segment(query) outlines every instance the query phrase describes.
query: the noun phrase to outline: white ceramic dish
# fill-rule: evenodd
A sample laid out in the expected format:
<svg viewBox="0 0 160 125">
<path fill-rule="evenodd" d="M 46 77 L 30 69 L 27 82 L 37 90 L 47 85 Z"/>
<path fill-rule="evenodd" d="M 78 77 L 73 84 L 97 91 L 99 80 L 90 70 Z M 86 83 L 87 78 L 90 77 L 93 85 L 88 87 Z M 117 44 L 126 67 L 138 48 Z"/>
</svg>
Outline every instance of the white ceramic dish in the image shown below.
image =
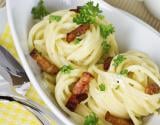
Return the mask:
<svg viewBox="0 0 160 125">
<path fill-rule="evenodd" d="M 6 8 L 4 7 L 2 8 L 0 8 L 0 37 L 2 33 L 3 33 L 4 29 L 5 26 L 7 21 Z M 5 84 L 2 85 L 5 85 L 6 83 L 4 83 L 4 79 L 3 79 L 1 75 L 0 76 L 0 84 L 3 83 Z M 0 88 L 1 90 L 1 85 Z"/>
<path fill-rule="evenodd" d="M 0 34 L 4 31 L 4 27 L 5 27 L 7 21 L 6 8 L 4 7 L 2 8 L 0 8 Z"/>
<path fill-rule="evenodd" d="M 57 105 L 56 103 L 47 92 L 41 83 L 41 80 L 40 75 L 37 69 L 35 64 L 31 59 L 29 55 L 28 47 L 27 42 L 27 37 L 29 30 L 33 24 L 32 21 L 31 8 L 37 4 L 38 0 L 7 0 L 7 6 L 9 23 L 11 27 L 11 29 L 17 50 L 21 59 L 23 65 L 32 83 L 37 90 L 37 91 L 42 98 L 54 114 L 58 117 L 63 121 L 64 121 L 65 125 L 71 125 L 73 124 L 69 119 L 60 109 Z M 135 17 L 132 16 L 125 12 L 123 12 L 117 9 L 112 7 L 101 0 L 94 0 L 95 2 L 98 1 L 102 10 L 103 10 L 105 16 L 113 23 L 116 28 L 116 36 L 121 52 L 134 49 L 139 50 L 140 50 L 149 54 L 157 64 L 160 64 L 160 59 L 159 55 L 160 51 L 159 46 L 160 48 L 160 34 L 157 32 L 152 28 Z M 81 5 L 87 2 L 87 0 L 46 0 L 46 4 L 51 11 L 53 11 L 63 9 L 70 8 L 74 6 Z M 159 125 L 159 122 L 154 119 L 149 121 L 148 125 L 152 122 L 152 123 L 154 122 L 155 123 L 151 125 Z"/>
<path fill-rule="evenodd" d="M 144 0 L 144 2 L 147 7 L 152 14 L 160 20 L 160 0 Z"/>
</svg>

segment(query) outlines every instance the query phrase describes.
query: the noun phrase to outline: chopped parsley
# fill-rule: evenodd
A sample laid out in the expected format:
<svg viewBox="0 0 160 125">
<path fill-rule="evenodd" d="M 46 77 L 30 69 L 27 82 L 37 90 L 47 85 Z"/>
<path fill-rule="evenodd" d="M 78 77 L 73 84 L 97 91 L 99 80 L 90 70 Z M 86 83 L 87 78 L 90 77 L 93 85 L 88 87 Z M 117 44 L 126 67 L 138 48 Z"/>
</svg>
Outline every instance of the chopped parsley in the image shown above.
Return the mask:
<svg viewBox="0 0 160 125">
<path fill-rule="evenodd" d="M 99 5 L 98 3 L 95 7 L 93 1 L 89 1 L 91 2 L 85 3 L 87 4 L 82 7 L 81 8 L 79 13 L 73 18 L 73 22 L 77 24 L 95 24 L 96 22 L 96 18 L 99 17 L 99 18 L 103 18 L 104 17 L 99 14 L 103 12 L 99 9 Z"/>
<path fill-rule="evenodd" d="M 73 69 L 70 65 L 66 66 L 68 65 L 64 65 L 64 66 L 60 68 L 60 70 L 62 73 L 67 74 L 71 72 L 72 69 L 73 71 Z"/>
<path fill-rule="evenodd" d="M 117 85 L 115 88 L 117 91 L 120 87 L 120 85 Z"/>
<path fill-rule="evenodd" d="M 128 84 L 133 87 L 134 85 L 131 83 Z"/>
<path fill-rule="evenodd" d="M 100 18 L 98 19 L 104 19 L 104 16 L 102 15 L 97 16 Z"/>
<path fill-rule="evenodd" d="M 97 125 L 98 121 L 98 118 L 94 112 L 91 113 L 91 114 L 85 117 L 84 125 Z"/>
<path fill-rule="evenodd" d="M 127 69 L 123 69 L 120 73 L 122 75 L 128 75 L 128 70 Z"/>
<path fill-rule="evenodd" d="M 114 61 L 113 65 L 116 67 L 123 62 L 126 58 L 122 55 L 119 55 L 115 58 L 117 59 L 112 60 Z"/>
<path fill-rule="evenodd" d="M 115 30 L 112 24 L 107 25 L 103 24 L 101 24 L 99 25 L 100 29 L 101 36 L 105 39 L 111 34 L 114 32 L 115 32 Z"/>
<path fill-rule="evenodd" d="M 77 44 L 79 44 L 82 39 L 78 38 L 77 38 L 74 43 Z"/>
<path fill-rule="evenodd" d="M 57 21 L 57 22 L 61 20 L 62 17 L 61 16 L 51 15 L 49 17 L 49 22 L 56 21 Z"/>
<path fill-rule="evenodd" d="M 104 40 L 102 43 L 102 46 L 104 53 L 108 53 L 111 47 L 111 45 L 107 43 L 108 42 Z"/>
<path fill-rule="evenodd" d="M 103 83 L 99 85 L 100 92 L 101 91 L 105 91 L 106 89 L 105 83 L 104 85 Z"/>
<path fill-rule="evenodd" d="M 100 33 L 103 38 L 104 39 L 108 38 L 107 37 L 115 31 L 113 26 L 110 24 L 108 25 L 102 24 L 99 25 L 100 29 Z M 111 47 L 110 43 L 109 45 L 106 40 L 103 41 L 102 44 L 103 51 L 105 54 L 108 53 Z"/>
<path fill-rule="evenodd" d="M 31 12 L 32 14 L 34 19 L 41 19 L 45 16 L 49 14 L 49 13 L 44 4 L 44 2 L 45 1 L 41 0 L 39 1 L 37 6 L 33 7 Z"/>
</svg>

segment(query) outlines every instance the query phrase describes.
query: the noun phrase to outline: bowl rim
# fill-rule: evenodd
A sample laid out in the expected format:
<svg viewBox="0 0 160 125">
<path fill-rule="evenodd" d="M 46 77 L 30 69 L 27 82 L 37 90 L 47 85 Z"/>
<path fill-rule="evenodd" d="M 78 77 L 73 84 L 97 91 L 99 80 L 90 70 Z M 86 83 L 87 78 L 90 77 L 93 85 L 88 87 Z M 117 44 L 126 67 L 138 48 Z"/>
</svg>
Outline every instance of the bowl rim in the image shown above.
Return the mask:
<svg viewBox="0 0 160 125">
<path fill-rule="evenodd" d="M 27 61 L 24 53 L 19 43 L 19 39 L 17 35 L 15 30 L 14 21 L 12 20 L 11 5 L 10 0 L 6 0 L 6 4 L 7 12 L 8 19 L 11 30 L 11 31 L 14 41 L 15 46 L 23 66 L 29 78 L 32 83 L 32 84 L 36 89 L 36 90 L 40 96 L 46 104 L 57 117 L 67 125 L 74 125 L 74 123 L 73 123 L 61 112 L 59 110 L 52 102 L 41 88 L 36 79 L 32 71 L 31 70 L 29 65 Z M 152 27 L 133 15 L 129 14 L 129 13 L 119 9 L 113 7 L 109 5 L 104 1 L 102 0 L 97 1 L 102 5 L 109 7 L 114 11 L 121 13 L 125 16 L 126 16 L 131 19 L 144 26 L 154 33 L 155 34 L 160 38 L 160 33 L 157 31 Z"/>
</svg>

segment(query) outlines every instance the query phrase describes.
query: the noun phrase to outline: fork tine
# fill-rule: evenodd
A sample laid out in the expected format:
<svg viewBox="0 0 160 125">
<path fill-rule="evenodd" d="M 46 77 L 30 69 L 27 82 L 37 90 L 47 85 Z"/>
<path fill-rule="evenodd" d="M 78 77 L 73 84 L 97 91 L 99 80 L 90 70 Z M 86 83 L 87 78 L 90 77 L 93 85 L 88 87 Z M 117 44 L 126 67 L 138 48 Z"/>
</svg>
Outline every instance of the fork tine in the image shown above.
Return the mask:
<svg viewBox="0 0 160 125">
<path fill-rule="evenodd" d="M 24 69 L 23 68 L 18 62 L 4 47 L 0 46 L 0 66 L 2 70 L 3 68 L 3 72 L 2 71 L 0 72 L 3 77 L 5 75 L 2 73 L 8 74 L 6 73 L 9 72 L 7 73 L 11 76 L 10 77 L 12 80 L 13 85 L 17 85 L 22 84 L 25 82 L 28 82 L 29 80 L 26 74 Z M 8 79 L 10 78 L 8 77 L 4 77 L 7 81 L 12 81 Z"/>
</svg>

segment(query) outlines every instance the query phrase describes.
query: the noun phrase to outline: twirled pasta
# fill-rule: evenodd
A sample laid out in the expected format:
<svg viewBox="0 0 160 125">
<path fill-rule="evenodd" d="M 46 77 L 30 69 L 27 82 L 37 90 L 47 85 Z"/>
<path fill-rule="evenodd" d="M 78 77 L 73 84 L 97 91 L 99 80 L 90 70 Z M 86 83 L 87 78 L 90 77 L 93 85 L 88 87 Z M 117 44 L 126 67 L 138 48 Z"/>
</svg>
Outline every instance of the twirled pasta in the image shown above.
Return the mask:
<svg viewBox="0 0 160 125">
<path fill-rule="evenodd" d="M 62 17 L 60 21 L 54 21 L 50 22 L 49 20 L 49 16 L 46 17 L 41 21 L 35 25 L 34 25 L 29 34 L 29 47 L 31 51 L 34 47 L 35 48 L 45 56 L 53 63 L 58 67 L 62 67 L 64 65 L 70 65 L 74 67 L 82 66 L 86 67 L 92 64 L 94 64 L 99 60 L 103 53 L 102 52 L 102 45 L 103 39 L 101 35 L 100 36 L 100 31 L 99 26 L 91 25 L 89 30 L 84 34 L 78 37 L 82 39 L 80 43 L 78 44 L 73 43 L 75 42 L 69 43 L 67 42 L 65 38 L 67 33 L 73 30 L 79 26 L 77 24 L 73 22 L 73 18 L 76 14 L 77 13 L 67 10 L 63 10 L 52 13 L 51 15 L 57 15 Z M 118 49 L 117 44 L 115 40 L 114 34 L 111 34 L 111 35 L 107 37 L 107 41 L 111 46 L 111 48 L 108 54 L 113 56 L 118 53 Z M 106 19 L 104 19 L 99 21 L 105 24 L 110 24 L 104 20 Z"/>
<path fill-rule="evenodd" d="M 118 54 L 118 47 L 114 35 L 114 28 L 105 20 L 101 14 L 101 10 L 99 10 L 98 5 L 94 6 L 92 2 L 88 2 L 85 6 L 70 10 L 63 10 L 55 12 L 47 16 L 41 21 L 35 25 L 34 25 L 29 34 L 29 48 L 31 52 L 30 54 L 34 60 L 35 59 L 43 72 L 44 83 L 47 83 L 45 87 L 53 89 L 48 92 L 52 95 L 54 95 L 60 107 L 73 118 L 76 123 L 81 125 L 85 123 L 85 119 L 90 113 L 94 112 L 93 116 L 97 116 L 99 120 L 94 119 L 94 125 L 109 125 L 113 122 L 114 125 L 124 125 L 122 122 L 126 125 L 141 125 L 143 117 L 153 113 L 160 108 L 160 75 L 158 67 L 146 54 L 138 51 L 130 51 L 122 54 Z M 50 17 L 54 17 L 54 20 L 50 20 Z M 86 123 L 85 125 L 90 125 L 90 123 Z M 114 121 L 118 119 L 118 123 Z M 79 39 L 78 43 L 75 42 Z"/>
<path fill-rule="evenodd" d="M 101 119 L 101 124 L 108 124 L 103 121 L 106 112 L 109 111 L 113 115 L 118 117 L 127 119 L 131 118 L 134 124 L 135 125 L 141 125 L 143 121 L 139 119 L 143 117 L 143 116 L 147 116 L 155 112 L 160 106 L 159 100 L 160 98 L 160 94 L 148 95 L 150 94 L 145 93 L 145 87 L 152 82 L 160 86 L 160 74 L 156 65 L 149 59 L 147 55 L 137 51 L 132 51 L 125 53 L 119 55 L 126 57 L 124 61 L 116 67 L 114 65 L 114 60 L 118 57 L 116 56 L 114 57 L 111 63 L 108 71 L 104 71 L 101 65 L 96 65 L 92 66 L 87 70 L 95 77 L 89 84 L 89 94 L 88 92 L 89 97 L 84 101 L 78 105 L 75 112 L 71 112 L 70 110 L 65 107 L 66 102 L 71 94 L 71 90 L 70 87 L 73 86 L 80 76 L 81 76 L 82 72 L 87 71 L 84 69 L 78 69 L 72 70 L 70 74 L 66 74 L 60 73 L 57 75 L 55 93 L 58 104 L 62 107 L 62 109 L 66 112 L 77 121 L 82 124 L 84 116 L 88 115 L 91 111 L 95 112 L 97 116 Z M 103 83 L 106 87 L 106 91 L 101 91 L 98 86 Z M 120 74 L 125 68 L 128 72 L 126 75 Z"/>
</svg>

